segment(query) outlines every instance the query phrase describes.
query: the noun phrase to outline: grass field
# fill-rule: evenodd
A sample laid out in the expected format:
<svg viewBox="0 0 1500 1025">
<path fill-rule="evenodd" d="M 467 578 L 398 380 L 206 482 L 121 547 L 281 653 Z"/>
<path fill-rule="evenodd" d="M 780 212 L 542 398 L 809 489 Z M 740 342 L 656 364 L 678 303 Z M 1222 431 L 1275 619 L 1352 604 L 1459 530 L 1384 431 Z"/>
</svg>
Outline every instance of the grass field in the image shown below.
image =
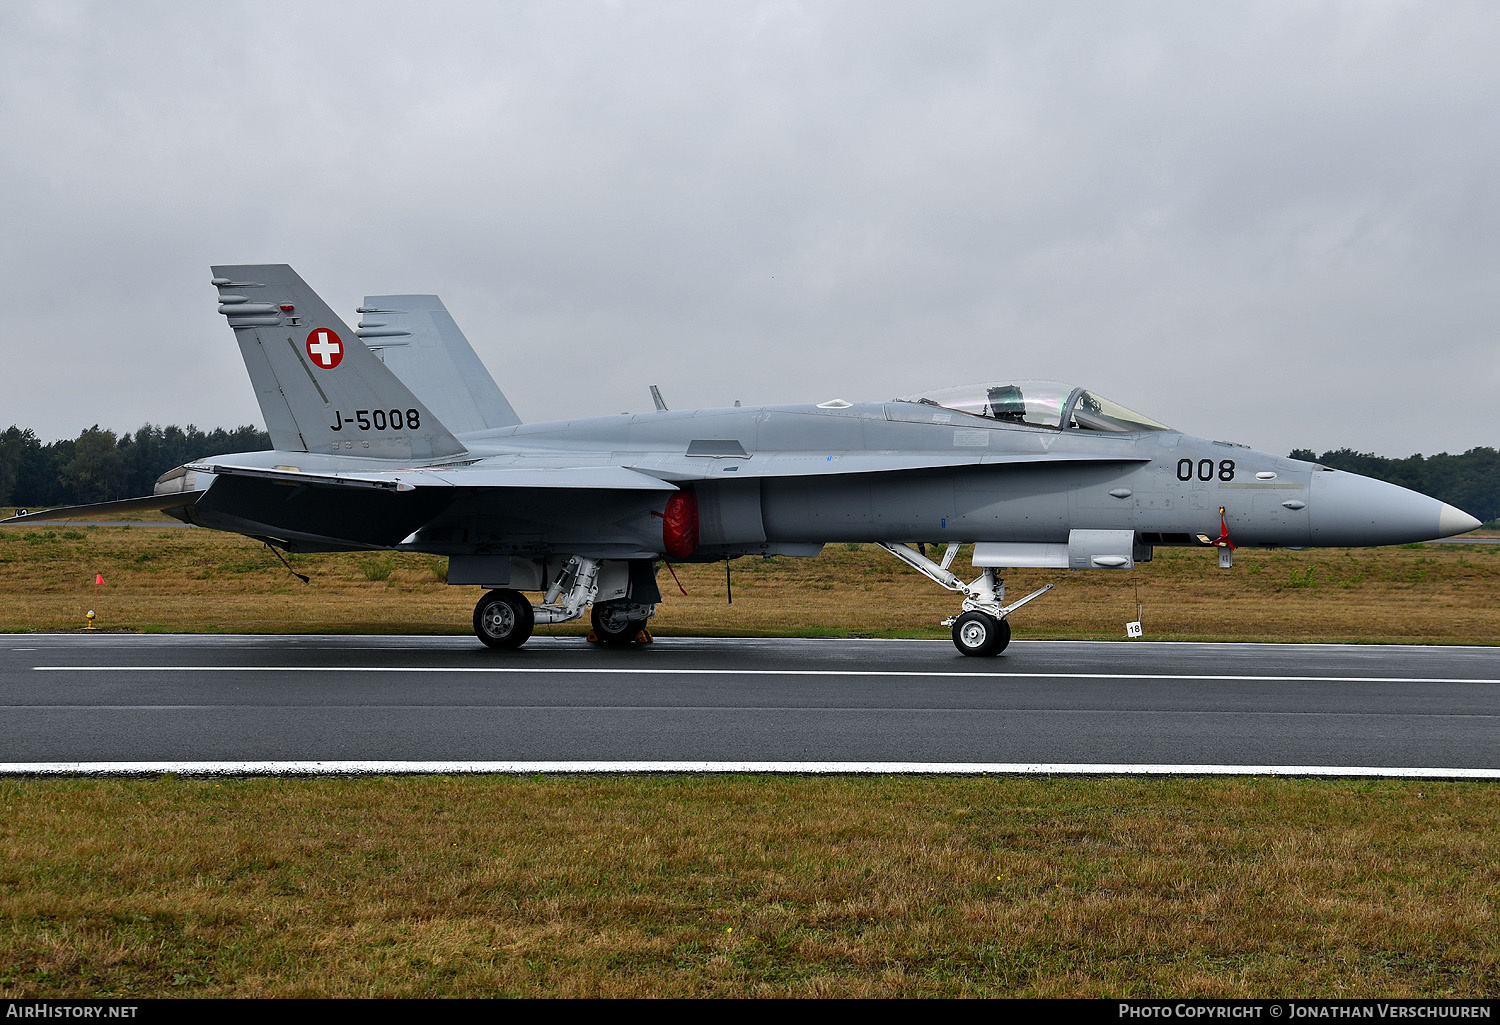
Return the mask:
<svg viewBox="0 0 1500 1025">
<path fill-rule="evenodd" d="M 1494 996 L 1500 989 L 1500 803 L 1488 784 L 1274 779 L 1191 780 L 849 777 L 618 777 L 578 779 L 438 778 L 59 781 L 0 781 L 0 996 L 946 996 Z"/>
<path fill-rule="evenodd" d="M 0 780 L 0 996 L 1226 996 L 1496 996 L 1500 985 L 1500 789 L 1488 783 L 1264 779 L 619 776 L 580 778 Z M 292 558 L 305 586 L 253 541 L 193 529 L 0 527 L 0 630 L 77 630 L 96 598 L 102 629 L 152 631 L 467 633 L 476 588 L 447 588 L 440 559 L 380 554 Z M 1377 550 L 1237 553 L 1235 570 L 1219 571 L 1213 551 L 1165 551 L 1133 573 L 1016 573 L 1008 580 L 1013 597 L 1049 581 L 1059 587 L 1015 617 L 1018 637 L 1121 638 L 1140 601 L 1148 638 L 1496 643 L 1500 546 L 1431 545 Z M 723 565 L 677 567 L 688 596 L 677 595 L 667 574 L 657 633 L 946 635 L 936 623 L 958 607 L 953 598 L 876 549 L 833 546 L 816 560 L 738 560 L 727 605 Z"/>
<path fill-rule="evenodd" d="M 137 527 L 50 527 L 0 527 L 0 631 L 79 629 L 95 602 L 95 575 L 105 576 L 97 598 L 98 628 L 146 632 L 318 632 L 467 633 L 479 588 L 446 586 L 446 561 L 428 556 L 385 553 L 291 556 L 292 567 L 312 578 L 306 586 L 292 576 L 266 547 L 243 537 L 202 530 Z M 1013 616 L 1016 637 L 1119 639 L 1141 605 L 1147 639 L 1330 641 L 1493 644 L 1500 640 L 1500 545 L 1444 544 L 1375 549 L 1280 551 L 1241 550 L 1231 570 L 1219 570 L 1213 549 L 1158 549 L 1155 560 L 1128 572 L 1013 571 L 1006 579 L 1012 599 L 1050 582 L 1057 587 Z M 938 623 L 958 610 L 958 599 L 873 546 L 830 545 L 817 559 L 741 558 L 730 565 L 734 604 L 727 602 L 724 564 L 676 566 L 685 596 L 665 571 L 659 577 L 665 600 L 652 624 L 657 634 L 947 636 Z M 586 632 L 586 623 L 575 623 L 549 629 L 562 633 Z"/>
</svg>

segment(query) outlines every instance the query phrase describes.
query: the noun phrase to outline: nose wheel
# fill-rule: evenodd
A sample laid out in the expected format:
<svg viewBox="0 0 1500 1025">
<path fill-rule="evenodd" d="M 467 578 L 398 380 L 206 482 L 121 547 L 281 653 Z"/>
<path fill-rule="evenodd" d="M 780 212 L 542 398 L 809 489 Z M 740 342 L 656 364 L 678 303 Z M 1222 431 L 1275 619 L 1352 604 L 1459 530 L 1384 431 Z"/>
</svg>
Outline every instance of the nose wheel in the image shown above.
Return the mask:
<svg viewBox="0 0 1500 1025">
<path fill-rule="evenodd" d="M 953 623 L 952 634 L 955 646 L 963 655 L 979 657 L 998 655 L 1008 644 L 1011 637 L 1011 630 L 1008 622 L 979 611 L 968 611 L 959 616 Z"/>
<path fill-rule="evenodd" d="M 485 594 L 476 605 L 473 618 L 475 633 L 484 644 L 492 648 L 503 649 L 520 647 L 531 635 L 534 628 L 535 616 L 531 603 L 519 592 L 509 589 L 495 589 Z"/>
</svg>

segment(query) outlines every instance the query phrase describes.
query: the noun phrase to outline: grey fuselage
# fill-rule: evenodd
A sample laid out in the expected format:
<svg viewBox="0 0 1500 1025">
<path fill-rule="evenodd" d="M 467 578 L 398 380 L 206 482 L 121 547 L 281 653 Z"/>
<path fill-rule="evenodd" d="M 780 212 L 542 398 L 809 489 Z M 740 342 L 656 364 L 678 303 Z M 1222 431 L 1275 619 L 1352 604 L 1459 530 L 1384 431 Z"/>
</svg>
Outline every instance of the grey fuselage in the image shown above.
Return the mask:
<svg viewBox="0 0 1500 1025">
<path fill-rule="evenodd" d="M 521 425 L 461 436 L 468 455 L 419 465 L 441 476 L 445 469 L 626 467 L 694 493 L 699 519 L 698 545 L 689 558 L 707 560 L 750 554 L 813 554 L 827 542 L 1068 542 L 1071 530 L 1131 530 L 1142 546 L 1199 544 L 1225 536 L 1237 546 L 1361 546 L 1419 541 L 1454 533 L 1451 507 L 1429 497 L 1365 477 L 1170 430 L 1114 432 L 1008 423 L 916 402 L 767 406 L 642 413 Z M 220 478 L 184 517 L 205 526 L 274 539 L 292 549 L 395 548 L 447 555 L 579 555 L 607 559 L 659 558 L 665 552 L 662 511 L 672 492 L 569 487 L 424 489 L 404 494 Z M 353 473 L 365 468 L 356 451 L 240 453 L 211 460 L 244 466 L 293 467 L 309 473 Z"/>
</svg>

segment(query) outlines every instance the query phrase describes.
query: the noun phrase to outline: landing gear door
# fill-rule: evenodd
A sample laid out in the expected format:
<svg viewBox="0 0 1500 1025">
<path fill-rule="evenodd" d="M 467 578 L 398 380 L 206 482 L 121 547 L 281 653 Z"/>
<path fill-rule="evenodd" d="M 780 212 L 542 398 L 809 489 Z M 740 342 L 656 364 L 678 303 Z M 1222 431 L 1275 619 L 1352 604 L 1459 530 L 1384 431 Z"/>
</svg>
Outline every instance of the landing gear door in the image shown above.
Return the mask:
<svg viewBox="0 0 1500 1025">
<path fill-rule="evenodd" d="M 630 562 L 617 560 L 604 560 L 601 564 L 598 576 L 598 590 L 592 601 L 597 604 L 626 597 L 629 593 L 630 571 Z"/>
</svg>

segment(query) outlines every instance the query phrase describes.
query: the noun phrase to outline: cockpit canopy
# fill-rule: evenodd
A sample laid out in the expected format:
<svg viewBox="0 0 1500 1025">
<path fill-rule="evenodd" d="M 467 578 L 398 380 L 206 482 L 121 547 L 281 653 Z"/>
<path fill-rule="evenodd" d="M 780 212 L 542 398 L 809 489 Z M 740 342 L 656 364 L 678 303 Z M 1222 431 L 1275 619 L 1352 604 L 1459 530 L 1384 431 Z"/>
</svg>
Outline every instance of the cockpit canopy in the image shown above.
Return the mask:
<svg viewBox="0 0 1500 1025">
<path fill-rule="evenodd" d="M 1170 428 L 1114 402 L 1079 387 L 1051 381 L 1025 380 L 1015 382 L 960 386 L 900 397 L 896 401 L 926 404 L 998 421 L 1057 429 L 1068 428 L 1113 432 L 1161 431 Z"/>
</svg>

